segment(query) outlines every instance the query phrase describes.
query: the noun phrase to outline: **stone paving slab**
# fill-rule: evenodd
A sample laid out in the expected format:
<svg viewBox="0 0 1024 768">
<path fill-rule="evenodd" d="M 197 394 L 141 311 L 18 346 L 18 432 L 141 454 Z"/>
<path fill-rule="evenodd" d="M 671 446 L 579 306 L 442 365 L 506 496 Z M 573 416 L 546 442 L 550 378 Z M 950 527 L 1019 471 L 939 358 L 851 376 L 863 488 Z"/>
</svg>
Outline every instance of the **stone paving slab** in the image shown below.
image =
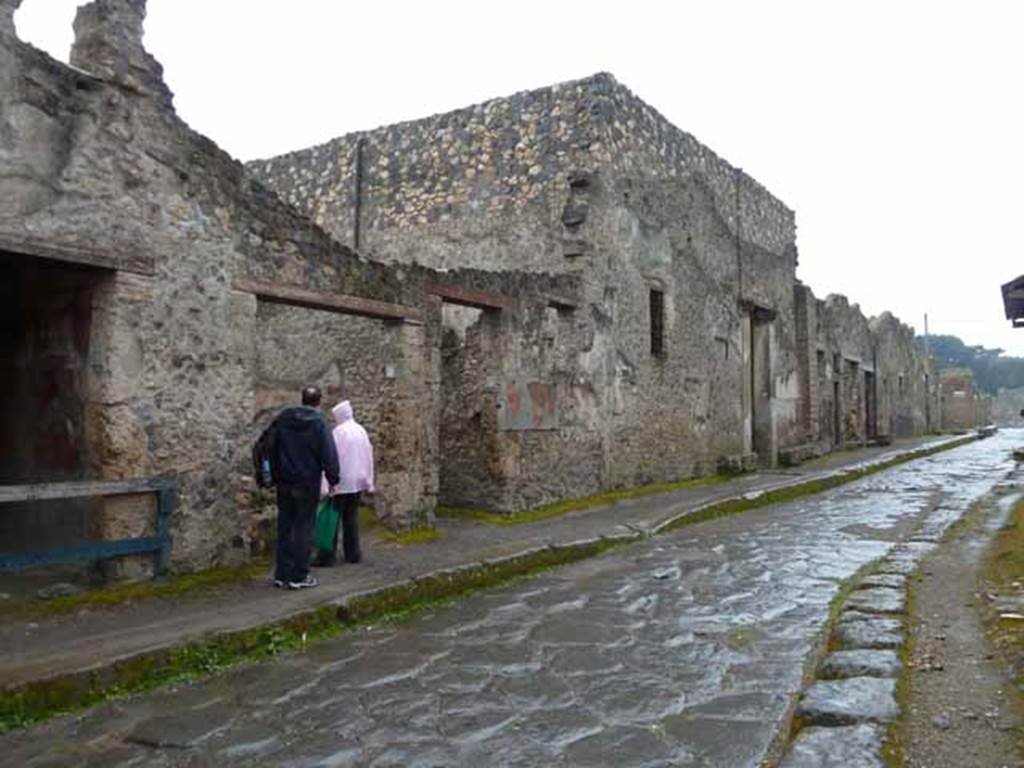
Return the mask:
<svg viewBox="0 0 1024 768">
<path fill-rule="evenodd" d="M 778 768 L 887 768 L 881 754 L 885 731 L 881 726 L 862 724 L 862 725 L 831 728 L 818 727 L 806 728 L 801 731 L 790 752 L 780 764 Z"/>
<path fill-rule="evenodd" d="M 877 618 L 852 621 L 840 621 L 834 629 L 833 636 L 838 646 L 843 650 L 866 649 L 889 649 L 898 650 L 904 646 L 903 623 L 896 619 Z"/>
<path fill-rule="evenodd" d="M 808 688 L 798 706 L 796 714 L 802 720 L 813 725 L 826 726 L 853 725 L 863 723 L 889 723 L 895 720 L 899 712 L 895 697 L 896 681 L 892 679 L 868 677 L 859 677 L 833 681 L 818 681 Z"/>
<path fill-rule="evenodd" d="M 845 606 L 853 610 L 871 614 L 904 614 L 906 606 L 906 597 L 903 590 L 881 587 L 872 588 L 854 591 L 846 601 Z"/>
<path fill-rule="evenodd" d="M 865 576 L 858 585 L 857 590 L 878 587 L 884 587 L 896 589 L 903 589 L 906 585 L 906 575 L 894 574 L 875 573 Z"/>
<path fill-rule="evenodd" d="M 878 566 L 878 572 L 884 574 L 889 574 L 908 575 L 917 569 L 917 560 L 903 555 L 902 557 L 883 560 Z"/>
<path fill-rule="evenodd" d="M 369 565 L 347 566 L 317 571 L 320 588 L 287 593 L 270 588 L 269 580 L 227 586 L 171 599 L 152 599 L 106 609 L 84 609 L 70 615 L 39 619 L 8 619 L 0 623 L 0 678 L 6 687 L 63 674 L 99 669 L 135 656 L 196 641 L 220 633 L 240 632 L 280 622 L 329 606 L 340 605 L 351 596 L 402 583 L 442 569 L 457 569 L 496 559 L 514 557 L 528 550 L 590 538 L 637 536 L 660 529 L 669 522 L 712 503 L 768 491 L 825 477 L 856 467 L 886 462 L 903 454 L 940 445 L 956 438 L 920 438 L 892 446 L 840 453 L 780 474 L 767 472 L 741 476 L 727 482 L 627 500 L 604 507 L 583 510 L 531 524 L 502 527 L 466 520 L 438 519 L 444 538 L 407 548 L 366 537 L 365 548 Z"/>
<path fill-rule="evenodd" d="M 820 677 L 828 679 L 836 679 L 867 676 L 872 677 L 898 677 L 902 669 L 902 665 L 896 652 L 889 650 L 850 650 L 833 652 L 824 660 L 820 672 Z"/>
</svg>

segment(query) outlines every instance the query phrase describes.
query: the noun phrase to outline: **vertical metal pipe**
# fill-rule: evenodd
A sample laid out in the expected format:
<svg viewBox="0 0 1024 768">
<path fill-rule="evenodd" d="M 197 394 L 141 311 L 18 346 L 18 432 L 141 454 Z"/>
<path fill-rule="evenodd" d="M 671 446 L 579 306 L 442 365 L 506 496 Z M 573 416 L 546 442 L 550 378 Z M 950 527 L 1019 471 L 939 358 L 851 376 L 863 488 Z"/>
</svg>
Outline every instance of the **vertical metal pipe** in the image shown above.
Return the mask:
<svg viewBox="0 0 1024 768">
<path fill-rule="evenodd" d="M 361 195 L 363 183 L 363 169 L 364 137 L 359 137 L 356 142 L 355 153 L 353 216 L 353 250 L 359 251 L 361 242 L 361 210 L 362 206 Z"/>
</svg>

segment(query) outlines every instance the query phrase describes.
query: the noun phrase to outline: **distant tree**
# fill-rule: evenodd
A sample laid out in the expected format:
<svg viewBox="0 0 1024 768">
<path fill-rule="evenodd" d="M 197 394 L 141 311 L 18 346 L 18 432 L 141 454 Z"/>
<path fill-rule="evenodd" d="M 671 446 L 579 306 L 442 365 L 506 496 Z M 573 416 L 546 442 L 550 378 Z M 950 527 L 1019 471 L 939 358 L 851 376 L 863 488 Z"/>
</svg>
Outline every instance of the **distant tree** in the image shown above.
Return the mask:
<svg viewBox="0 0 1024 768">
<path fill-rule="evenodd" d="M 967 368 L 971 370 L 979 389 L 994 394 L 1001 388 L 1015 388 L 1024 386 L 1024 358 L 1003 356 L 1004 350 L 999 348 L 987 348 L 981 345 L 967 346 L 959 337 L 948 335 L 931 335 L 920 338 L 923 346 L 926 338 L 929 352 L 940 369 L 949 368 Z"/>
</svg>

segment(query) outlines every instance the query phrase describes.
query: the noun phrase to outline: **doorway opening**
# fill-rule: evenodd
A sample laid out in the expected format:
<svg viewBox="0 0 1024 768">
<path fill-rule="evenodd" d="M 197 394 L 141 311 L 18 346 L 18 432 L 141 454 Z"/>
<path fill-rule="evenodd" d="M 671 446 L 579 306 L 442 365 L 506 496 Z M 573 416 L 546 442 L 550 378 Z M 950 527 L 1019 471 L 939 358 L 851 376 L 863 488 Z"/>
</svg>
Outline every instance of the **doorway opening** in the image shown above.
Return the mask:
<svg viewBox="0 0 1024 768">
<path fill-rule="evenodd" d="M 94 299 L 98 287 L 113 276 L 113 271 L 0 251 L 0 425 L 0 485 L 16 485 L 94 479 L 96 454 L 89 422 L 88 395 L 90 383 L 89 359 Z M 75 545 L 97 538 L 95 528 L 99 499 L 81 498 L 55 501 L 29 501 L 4 504 L 0 518 L 0 550 L 10 555 Z"/>
</svg>

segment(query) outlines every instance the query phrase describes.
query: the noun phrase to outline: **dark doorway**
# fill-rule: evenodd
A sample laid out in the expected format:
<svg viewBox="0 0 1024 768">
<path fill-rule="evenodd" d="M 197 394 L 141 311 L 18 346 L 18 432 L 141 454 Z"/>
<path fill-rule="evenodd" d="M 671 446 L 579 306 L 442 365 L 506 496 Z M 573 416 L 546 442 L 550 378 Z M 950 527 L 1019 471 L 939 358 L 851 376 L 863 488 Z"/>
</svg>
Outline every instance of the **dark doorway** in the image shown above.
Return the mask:
<svg viewBox="0 0 1024 768">
<path fill-rule="evenodd" d="M 774 466 L 776 459 L 772 389 L 772 360 L 771 339 L 774 314 L 767 310 L 754 307 L 744 320 L 748 325 L 747 331 L 750 347 L 746 367 L 750 393 L 748 418 L 750 426 L 751 450 L 757 454 L 759 465 L 768 467 Z"/>
<path fill-rule="evenodd" d="M 832 444 L 835 449 L 841 446 L 843 438 L 841 426 L 841 403 L 840 398 L 841 390 L 839 380 L 833 380 L 833 387 L 832 410 Z"/>
<path fill-rule="evenodd" d="M 865 426 L 865 433 L 868 440 L 875 440 L 878 436 L 877 395 L 875 374 L 871 371 L 865 371 L 864 378 Z"/>
<path fill-rule="evenodd" d="M 87 418 L 87 399 L 93 299 L 97 288 L 112 272 L 0 251 L 0 425 L 0 485 L 63 481 L 90 478 L 92 465 Z M 5 505 L 0 516 L 0 549 L 7 552 L 43 549 L 80 542 L 88 533 L 93 500 L 85 499 L 56 502 L 39 502 Z"/>
</svg>

